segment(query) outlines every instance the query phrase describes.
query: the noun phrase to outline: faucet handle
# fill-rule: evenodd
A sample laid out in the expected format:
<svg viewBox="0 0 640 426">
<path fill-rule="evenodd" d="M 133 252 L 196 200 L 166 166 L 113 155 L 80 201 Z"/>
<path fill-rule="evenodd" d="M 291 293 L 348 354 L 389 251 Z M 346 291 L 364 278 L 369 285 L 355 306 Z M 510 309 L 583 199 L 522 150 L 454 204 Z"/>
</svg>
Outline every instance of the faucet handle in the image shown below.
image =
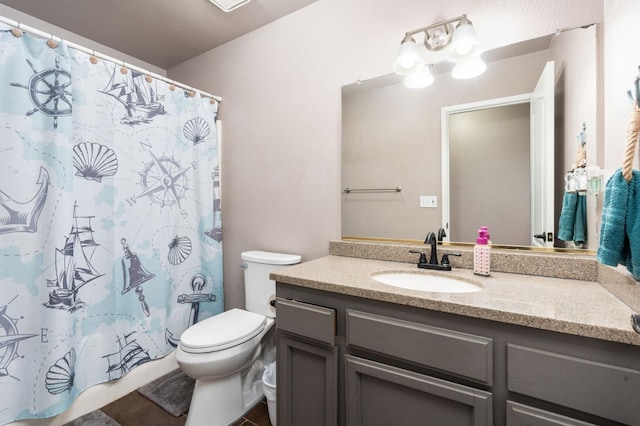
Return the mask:
<svg viewBox="0 0 640 426">
<path fill-rule="evenodd" d="M 459 253 L 445 253 L 447 254 L 443 254 L 441 262 L 442 265 L 448 265 L 450 264 L 449 260 L 449 256 L 456 256 L 460 257 L 462 255 Z"/>
<path fill-rule="evenodd" d="M 410 250 L 409 253 L 419 254 L 420 256 L 418 263 L 427 263 L 426 254 L 423 252 L 414 250 Z"/>
</svg>

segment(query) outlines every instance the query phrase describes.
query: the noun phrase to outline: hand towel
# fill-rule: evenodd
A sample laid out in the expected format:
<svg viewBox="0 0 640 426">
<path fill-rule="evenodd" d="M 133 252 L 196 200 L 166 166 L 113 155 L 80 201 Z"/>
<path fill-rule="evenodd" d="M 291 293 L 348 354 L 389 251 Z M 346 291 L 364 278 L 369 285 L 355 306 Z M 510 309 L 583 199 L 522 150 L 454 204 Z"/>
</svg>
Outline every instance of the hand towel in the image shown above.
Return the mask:
<svg viewBox="0 0 640 426">
<path fill-rule="evenodd" d="M 640 171 L 633 170 L 632 180 L 629 182 L 627 203 L 626 220 L 625 224 L 627 245 L 628 249 L 625 254 L 624 260 L 624 264 L 636 280 L 640 280 Z"/>
<path fill-rule="evenodd" d="M 587 227 L 586 217 L 587 213 L 586 212 L 586 193 L 578 193 L 577 197 L 575 213 L 575 217 L 573 231 L 573 240 L 576 246 L 582 246 L 586 241 L 586 225 Z"/>
<path fill-rule="evenodd" d="M 597 251 L 597 260 L 601 263 L 611 266 L 617 266 L 621 262 L 623 255 L 623 249 L 626 237 L 625 226 L 625 221 L 628 199 L 628 184 L 622 175 L 621 169 L 617 169 L 607 182 L 604 194 L 599 245 Z"/>
<path fill-rule="evenodd" d="M 604 194 L 600 242 L 597 252 L 597 261 L 610 266 L 625 265 L 634 278 L 640 282 L 640 171 L 633 170 L 631 182 L 627 183 L 619 168 L 608 181 Z"/>
<path fill-rule="evenodd" d="M 571 192 L 565 192 L 563 198 L 563 203 L 559 221 L 558 234 L 558 239 L 566 241 L 572 241 L 574 234 L 574 229 L 576 217 L 576 212 L 578 196 L 576 191 Z"/>
</svg>

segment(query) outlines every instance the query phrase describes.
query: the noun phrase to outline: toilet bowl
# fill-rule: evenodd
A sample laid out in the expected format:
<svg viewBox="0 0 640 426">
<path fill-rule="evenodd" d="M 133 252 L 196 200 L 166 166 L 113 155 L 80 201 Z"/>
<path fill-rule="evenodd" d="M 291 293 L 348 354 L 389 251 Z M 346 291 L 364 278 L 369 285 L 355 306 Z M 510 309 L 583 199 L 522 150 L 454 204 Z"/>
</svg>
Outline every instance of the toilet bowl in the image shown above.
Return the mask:
<svg viewBox="0 0 640 426">
<path fill-rule="evenodd" d="M 176 352 L 176 360 L 184 373 L 196 379 L 196 382 L 186 425 L 226 425 L 234 421 L 263 398 L 260 379 L 263 363 L 261 358 L 263 337 L 273 328 L 274 320 L 254 313 L 237 309 L 233 309 L 203 321 L 186 330 L 181 337 L 181 342 Z M 207 333 L 206 330 L 220 330 L 222 333 Z M 251 375 L 251 366 L 257 365 Z M 225 325 L 231 325 L 225 330 Z M 230 331 L 237 331 L 236 335 Z"/>
<path fill-rule="evenodd" d="M 183 372 L 196 380 L 193 394 L 186 422 L 186 426 L 221 426 L 230 424 L 237 420 L 263 398 L 262 376 L 265 364 L 275 361 L 275 340 L 274 336 L 275 310 L 271 302 L 275 297 L 275 282 L 269 279 L 270 272 L 291 264 L 299 263 L 301 256 L 258 251 L 242 252 L 242 258 L 245 263 L 245 300 L 246 310 L 232 309 L 199 322 L 186 330 L 181 336 L 179 345 L 176 351 L 176 361 Z"/>
</svg>

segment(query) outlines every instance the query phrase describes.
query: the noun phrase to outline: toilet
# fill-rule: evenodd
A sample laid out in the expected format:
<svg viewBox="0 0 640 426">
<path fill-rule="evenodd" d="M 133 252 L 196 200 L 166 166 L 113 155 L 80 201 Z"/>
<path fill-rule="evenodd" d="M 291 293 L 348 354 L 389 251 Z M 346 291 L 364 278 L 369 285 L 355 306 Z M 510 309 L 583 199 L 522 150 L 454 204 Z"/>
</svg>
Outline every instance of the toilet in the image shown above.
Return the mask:
<svg viewBox="0 0 640 426">
<path fill-rule="evenodd" d="M 272 331 L 275 320 L 275 282 L 269 279 L 270 272 L 300 262 L 301 256 L 263 251 L 248 251 L 242 253 L 245 287 L 245 309 L 232 309 L 199 322 L 183 332 L 176 353 L 177 363 L 183 372 L 196 380 L 186 426 L 225 426 L 236 421 L 263 398 L 262 376 L 265 364 L 275 361 L 275 339 Z"/>
</svg>

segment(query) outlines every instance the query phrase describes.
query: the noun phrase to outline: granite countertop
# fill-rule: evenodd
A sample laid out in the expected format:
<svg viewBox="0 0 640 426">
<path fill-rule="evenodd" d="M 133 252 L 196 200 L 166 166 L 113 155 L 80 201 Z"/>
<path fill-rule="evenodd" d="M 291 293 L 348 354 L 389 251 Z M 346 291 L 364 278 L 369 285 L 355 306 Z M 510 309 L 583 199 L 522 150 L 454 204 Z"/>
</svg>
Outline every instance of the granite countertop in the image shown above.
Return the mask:
<svg viewBox="0 0 640 426">
<path fill-rule="evenodd" d="M 415 264 L 391 261 L 330 255 L 318 259 L 281 269 L 271 274 L 272 279 L 292 285 L 381 301 L 512 324 L 640 346 L 640 335 L 632 330 L 630 320 L 633 310 L 619 300 L 597 281 L 557 278 L 493 271 L 489 277 L 475 276 L 471 269 L 455 268 L 450 273 L 418 269 Z M 441 275 L 474 282 L 484 287 L 482 291 L 470 293 L 435 293 L 399 288 L 380 283 L 371 278 L 372 274 L 383 271 L 405 271 Z"/>
</svg>

